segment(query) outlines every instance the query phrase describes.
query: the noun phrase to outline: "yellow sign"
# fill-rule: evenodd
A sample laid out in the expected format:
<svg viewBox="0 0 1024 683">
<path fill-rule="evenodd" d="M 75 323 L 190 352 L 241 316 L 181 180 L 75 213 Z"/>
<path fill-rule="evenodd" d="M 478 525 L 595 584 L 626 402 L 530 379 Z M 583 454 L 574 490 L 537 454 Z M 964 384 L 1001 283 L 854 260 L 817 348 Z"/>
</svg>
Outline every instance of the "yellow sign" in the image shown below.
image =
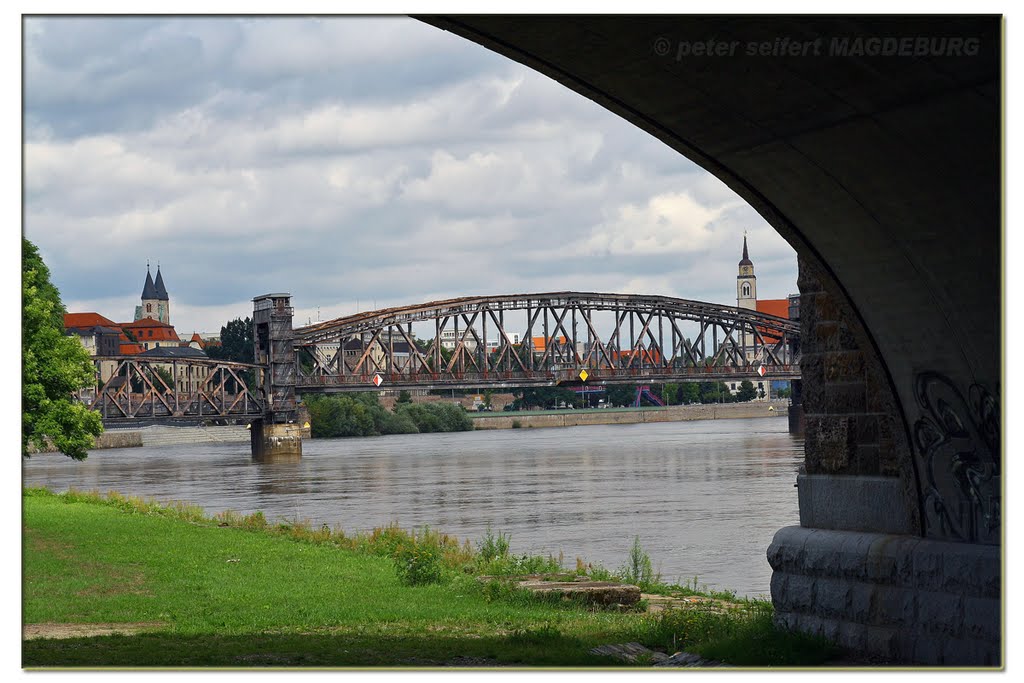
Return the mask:
<svg viewBox="0 0 1024 683">
<path fill-rule="evenodd" d="M 586 370 L 587 369 L 583 369 L 579 374 L 580 379 L 585 382 L 587 379 L 589 375 Z"/>
</svg>

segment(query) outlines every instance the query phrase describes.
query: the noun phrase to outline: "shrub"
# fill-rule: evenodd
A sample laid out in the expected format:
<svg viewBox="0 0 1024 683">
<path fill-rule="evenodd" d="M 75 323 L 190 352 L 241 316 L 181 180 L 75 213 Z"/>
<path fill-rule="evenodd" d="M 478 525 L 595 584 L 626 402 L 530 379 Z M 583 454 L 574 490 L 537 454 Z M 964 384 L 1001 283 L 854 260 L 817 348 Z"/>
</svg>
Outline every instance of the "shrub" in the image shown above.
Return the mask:
<svg viewBox="0 0 1024 683">
<path fill-rule="evenodd" d="M 406 585 L 413 586 L 439 583 L 442 578 L 442 551 L 435 537 L 431 537 L 426 527 L 421 538 L 413 537 L 411 543 L 404 543 L 399 546 L 393 557 L 401 581 Z"/>
<path fill-rule="evenodd" d="M 522 427 L 522 424 L 520 420 L 517 419 L 512 421 L 511 426 L 512 429 L 518 429 Z"/>
</svg>

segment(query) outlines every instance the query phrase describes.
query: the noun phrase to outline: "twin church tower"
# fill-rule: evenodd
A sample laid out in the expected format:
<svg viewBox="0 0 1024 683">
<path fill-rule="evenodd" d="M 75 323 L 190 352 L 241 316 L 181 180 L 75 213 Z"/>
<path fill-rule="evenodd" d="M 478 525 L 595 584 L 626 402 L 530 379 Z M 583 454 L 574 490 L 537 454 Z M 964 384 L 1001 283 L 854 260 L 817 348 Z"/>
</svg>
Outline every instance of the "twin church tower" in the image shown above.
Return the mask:
<svg viewBox="0 0 1024 683">
<path fill-rule="evenodd" d="M 165 324 L 170 324 L 169 315 L 169 297 L 160 270 L 159 263 L 155 282 L 151 274 L 147 262 L 147 274 L 141 298 L 141 305 L 135 307 L 134 321 L 146 318 L 154 319 Z"/>
</svg>

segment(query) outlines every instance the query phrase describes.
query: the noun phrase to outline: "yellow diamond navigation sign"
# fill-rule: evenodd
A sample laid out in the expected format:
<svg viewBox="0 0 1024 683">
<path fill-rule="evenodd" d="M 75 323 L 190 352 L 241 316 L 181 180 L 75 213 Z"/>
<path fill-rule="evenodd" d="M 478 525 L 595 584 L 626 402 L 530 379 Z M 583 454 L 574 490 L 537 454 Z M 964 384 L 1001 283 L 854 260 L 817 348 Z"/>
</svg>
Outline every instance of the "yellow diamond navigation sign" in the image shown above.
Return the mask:
<svg viewBox="0 0 1024 683">
<path fill-rule="evenodd" d="M 589 375 L 586 370 L 587 369 L 583 369 L 579 374 L 580 379 L 585 382 L 587 379 Z"/>
</svg>

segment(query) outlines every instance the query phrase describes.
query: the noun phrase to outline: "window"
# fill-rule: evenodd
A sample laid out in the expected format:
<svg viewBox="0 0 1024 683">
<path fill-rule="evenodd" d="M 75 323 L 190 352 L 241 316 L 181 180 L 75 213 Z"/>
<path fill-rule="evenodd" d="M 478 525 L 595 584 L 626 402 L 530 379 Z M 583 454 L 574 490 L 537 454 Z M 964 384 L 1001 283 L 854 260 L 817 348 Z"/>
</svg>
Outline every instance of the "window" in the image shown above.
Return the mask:
<svg viewBox="0 0 1024 683">
<path fill-rule="evenodd" d="M 146 307 L 147 313 L 151 313 L 152 311 L 152 304 L 148 303 L 147 302 Z"/>
<path fill-rule="evenodd" d="M 745 283 L 742 288 L 742 293 L 744 298 L 746 298 L 750 297 L 751 291 L 750 285 Z"/>
</svg>

